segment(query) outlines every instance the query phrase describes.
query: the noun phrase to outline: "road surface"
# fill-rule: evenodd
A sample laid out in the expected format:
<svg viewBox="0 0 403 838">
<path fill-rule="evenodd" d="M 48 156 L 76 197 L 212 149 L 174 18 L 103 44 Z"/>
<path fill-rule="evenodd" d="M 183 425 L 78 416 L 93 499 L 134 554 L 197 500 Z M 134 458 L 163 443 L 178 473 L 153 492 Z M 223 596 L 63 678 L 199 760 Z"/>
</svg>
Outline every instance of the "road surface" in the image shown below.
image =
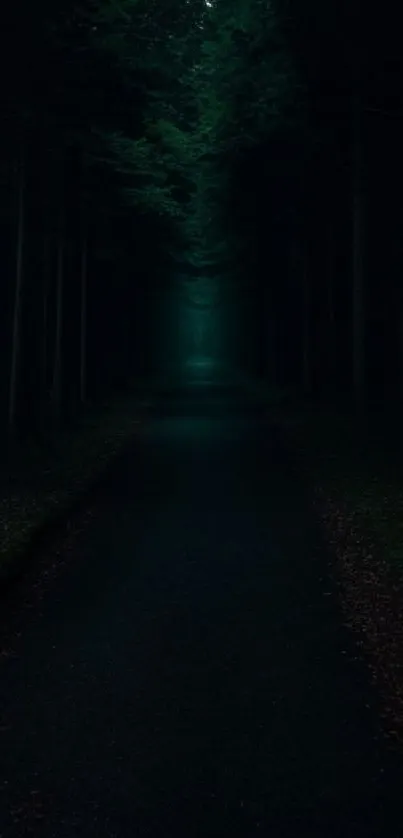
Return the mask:
<svg viewBox="0 0 403 838">
<path fill-rule="evenodd" d="M 43 596 L 27 600 L 13 628 L 13 650 L 0 663 L 0 837 L 9 838 L 30 835 L 45 838 L 163 838 L 233 838 L 237 836 L 389 838 L 403 836 L 403 757 L 390 751 L 380 732 L 376 695 L 339 611 L 336 591 L 328 576 L 329 558 L 314 521 L 303 484 L 259 406 L 235 391 L 209 392 L 201 388 L 192 394 L 173 389 L 158 400 L 149 420 L 91 500 L 91 516 L 84 527 L 77 526 L 54 558 L 65 563 L 62 570 L 41 583 Z"/>
</svg>

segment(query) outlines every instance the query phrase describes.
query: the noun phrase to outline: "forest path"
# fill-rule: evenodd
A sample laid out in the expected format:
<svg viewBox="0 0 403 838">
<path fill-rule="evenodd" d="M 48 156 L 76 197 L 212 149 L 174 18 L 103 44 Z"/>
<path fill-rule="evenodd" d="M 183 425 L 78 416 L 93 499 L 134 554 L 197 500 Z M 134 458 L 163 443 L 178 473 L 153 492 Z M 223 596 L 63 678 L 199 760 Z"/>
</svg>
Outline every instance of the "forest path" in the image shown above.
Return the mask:
<svg viewBox="0 0 403 838">
<path fill-rule="evenodd" d="M 302 484 L 280 442 L 271 435 L 262 407 L 235 389 L 202 388 L 167 390 L 156 404 L 150 420 L 116 464 L 93 502 L 91 519 L 83 530 L 77 529 L 65 551 L 71 554 L 62 573 L 50 580 L 40 601 L 23 611 L 13 654 L 0 662 L 0 835 L 5 838 L 33 835 L 43 838 L 138 837 L 212 838 L 256 835 L 361 838 L 402 836 L 403 758 L 389 751 L 379 731 L 376 703 L 367 672 L 339 613 L 336 592 L 328 576 L 328 562 Z"/>
</svg>

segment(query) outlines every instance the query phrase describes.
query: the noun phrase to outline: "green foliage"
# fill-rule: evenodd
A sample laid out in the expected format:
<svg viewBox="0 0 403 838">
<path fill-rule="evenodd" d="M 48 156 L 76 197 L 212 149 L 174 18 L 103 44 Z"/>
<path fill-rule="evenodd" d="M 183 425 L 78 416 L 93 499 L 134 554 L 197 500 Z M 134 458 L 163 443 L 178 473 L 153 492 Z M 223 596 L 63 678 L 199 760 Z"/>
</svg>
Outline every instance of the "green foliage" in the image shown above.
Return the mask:
<svg viewBox="0 0 403 838">
<path fill-rule="evenodd" d="M 202 264 L 216 260 L 217 267 L 228 261 L 229 253 L 237 254 L 237 242 L 231 237 L 226 216 L 225 200 L 231 179 L 240 159 L 267 141 L 269 137 L 295 121 L 295 105 L 298 88 L 295 71 L 288 51 L 284 42 L 273 6 L 262 0 L 240 0 L 236 3 L 221 0 L 210 7 L 204 21 L 204 35 L 199 58 L 189 75 L 189 83 L 197 102 L 197 121 L 193 134 L 195 146 L 195 165 L 190 212 L 185 224 L 193 262 Z"/>
<path fill-rule="evenodd" d="M 202 60 L 200 68 L 200 94 L 201 130 L 204 135 L 215 139 L 225 153 L 255 145 L 270 132 L 277 128 L 280 120 L 289 119 L 290 107 L 295 99 L 296 82 L 290 56 L 282 39 L 275 13 L 271 4 L 257 0 L 246 0 L 231 5 L 223 0 L 212 13 L 209 34 L 203 45 Z"/>
<path fill-rule="evenodd" d="M 185 167 L 189 156 L 188 137 L 172 124 L 161 119 L 155 124 L 149 123 L 145 128 L 145 135 L 137 139 L 133 139 L 118 133 L 102 133 L 101 136 L 105 150 L 104 162 L 108 163 L 121 177 L 122 193 L 128 202 L 144 211 L 155 212 L 159 215 L 166 215 L 172 218 L 180 218 L 182 214 L 181 202 L 175 196 L 182 182 L 186 181 Z"/>
<path fill-rule="evenodd" d="M 86 166 L 93 161 L 116 173 L 122 204 L 135 210 L 166 217 L 182 223 L 189 250 L 217 251 L 216 231 L 217 209 L 234 156 L 255 145 L 283 119 L 292 98 L 290 60 L 281 41 L 273 7 L 262 0 L 224 1 L 208 5 L 203 1 L 165 0 L 87 0 L 54 5 L 44 0 L 35 7 L 34 33 L 41 50 L 41 61 L 34 74 L 36 107 L 27 99 L 21 86 L 17 88 L 16 106 L 22 114 L 30 105 L 30 120 L 45 128 L 54 145 L 78 147 Z M 24 58 L 27 69 L 37 46 L 28 40 Z"/>
</svg>

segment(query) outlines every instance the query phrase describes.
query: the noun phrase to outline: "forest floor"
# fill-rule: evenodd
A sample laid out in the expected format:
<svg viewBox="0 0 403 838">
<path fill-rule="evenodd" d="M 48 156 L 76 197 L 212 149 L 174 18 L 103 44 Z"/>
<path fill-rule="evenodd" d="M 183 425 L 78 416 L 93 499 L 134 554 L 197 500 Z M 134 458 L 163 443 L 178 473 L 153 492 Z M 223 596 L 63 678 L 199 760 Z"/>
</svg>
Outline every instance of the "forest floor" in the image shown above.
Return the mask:
<svg viewBox="0 0 403 838">
<path fill-rule="evenodd" d="M 137 385 L 129 392 L 100 405 L 89 407 L 69 426 L 49 434 L 41 441 L 30 440 L 10 447 L 1 457 L 0 472 L 0 586 L 21 573 L 22 567 L 36 551 L 42 539 L 53 526 L 57 527 L 69 512 L 80 500 L 92 483 L 97 480 L 126 442 L 141 424 L 147 405 L 147 399 L 144 389 Z"/>
<path fill-rule="evenodd" d="M 333 573 L 338 586 L 346 621 L 355 634 L 372 674 L 372 678 L 383 698 L 384 726 L 388 735 L 399 747 L 403 745 L 403 462 L 401 428 L 398 416 L 372 415 L 365 419 L 353 417 L 350 413 L 306 407 L 297 409 L 278 410 L 278 421 L 286 431 L 313 492 L 315 507 L 334 559 Z"/>
</svg>

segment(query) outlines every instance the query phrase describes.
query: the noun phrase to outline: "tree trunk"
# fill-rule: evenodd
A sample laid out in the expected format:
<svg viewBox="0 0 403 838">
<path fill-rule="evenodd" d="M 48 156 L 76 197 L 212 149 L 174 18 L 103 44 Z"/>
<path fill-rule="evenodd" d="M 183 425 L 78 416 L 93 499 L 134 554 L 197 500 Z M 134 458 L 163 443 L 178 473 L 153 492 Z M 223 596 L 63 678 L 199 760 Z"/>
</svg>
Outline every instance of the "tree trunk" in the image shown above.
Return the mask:
<svg viewBox="0 0 403 838">
<path fill-rule="evenodd" d="M 359 94 L 358 83 L 356 83 L 353 100 L 353 388 L 355 405 L 359 409 L 363 406 L 365 394 L 365 351 L 364 347 L 365 337 L 364 279 L 363 272 L 363 234 L 362 173 L 362 148 L 361 125 L 361 106 Z"/>
<path fill-rule="evenodd" d="M 403 313 L 398 318 L 398 323 L 399 355 L 399 394 L 398 392 L 401 407 L 403 407 Z M 402 308 L 400 304 L 400 312 Z"/>
<path fill-rule="evenodd" d="M 329 220 L 327 235 L 327 295 L 328 309 L 329 327 L 332 334 L 333 332 L 335 320 L 334 295 L 334 277 L 333 254 L 334 250 L 333 229 L 332 222 Z"/>
<path fill-rule="evenodd" d="M 18 200 L 18 222 L 17 241 L 16 264 L 16 275 L 12 330 L 12 342 L 9 399 L 9 429 L 11 434 L 15 429 L 16 409 L 20 347 L 21 314 L 23 272 L 23 261 L 25 237 L 25 150 L 22 143 L 20 152 L 19 167 Z"/>
<path fill-rule="evenodd" d="M 273 389 L 277 387 L 279 378 L 278 371 L 277 344 L 277 325 L 275 316 L 271 315 L 269 322 L 269 364 L 271 384 Z"/>
<path fill-rule="evenodd" d="M 327 322 L 325 321 L 327 332 L 324 336 L 324 344 L 327 348 L 328 353 L 326 374 L 328 378 L 326 389 L 329 395 L 334 393 L 336 384 L 335 380 L 337 365 L 337 360 L 335 356 L 336 347 L 335 332 L 335 311 L 334 288 L 334 265 L 333 261 L 334 251 L 334 234 L 332 222 L 330 219 L 327 226 L 327 256 L 326 273 L 327 295 Z"/>
<path fill-rule="evenodd" d="M 63 320 L 63 295 L 64 263 L 65 237 L 63 211 L 61 209 L 60 216 L 60 221 L 58 235 L 57 283 L 56 288 L 56 323 L 53 372 L 52 395 L 52 399 L 54 414 L 55 418 L 60 418 L 61 404 L 62 372 L 62 342 Z"/>
<path fill-rule="evenodd" d="M 50 270 L 51 248 L 51 242 L 49 233 L 45 232 L 44 239 L 43 286 L 42 309 L 42 322 L 43 326 L 42 343 L 42 395 L 44 409 L 48 399 L 48 333 L 49 311 Z"/>
<path fill-rule="evenodd" d="M 81 274 L 81 307 L 80 330 L 80 400 L 83 405 L 86 400 L 86 358 L 87 336 L 87 291 L 88 269 L 88 240 L 86 235 L 84 235 L 82 245 Z"/>
<path fill-rule="evenodd" d="M 311 334 L 311 285 L 308 266 L 306 245 L 303 251 L 302 272 L 303 290 L 303 324 L 302 337 L 303 341 L 302 352 L 302 358 L 303 362 L 302 371 L 302 381 L 304 394 L 309 395 L 312 390 L 312 371 Z"/>
</svg>

